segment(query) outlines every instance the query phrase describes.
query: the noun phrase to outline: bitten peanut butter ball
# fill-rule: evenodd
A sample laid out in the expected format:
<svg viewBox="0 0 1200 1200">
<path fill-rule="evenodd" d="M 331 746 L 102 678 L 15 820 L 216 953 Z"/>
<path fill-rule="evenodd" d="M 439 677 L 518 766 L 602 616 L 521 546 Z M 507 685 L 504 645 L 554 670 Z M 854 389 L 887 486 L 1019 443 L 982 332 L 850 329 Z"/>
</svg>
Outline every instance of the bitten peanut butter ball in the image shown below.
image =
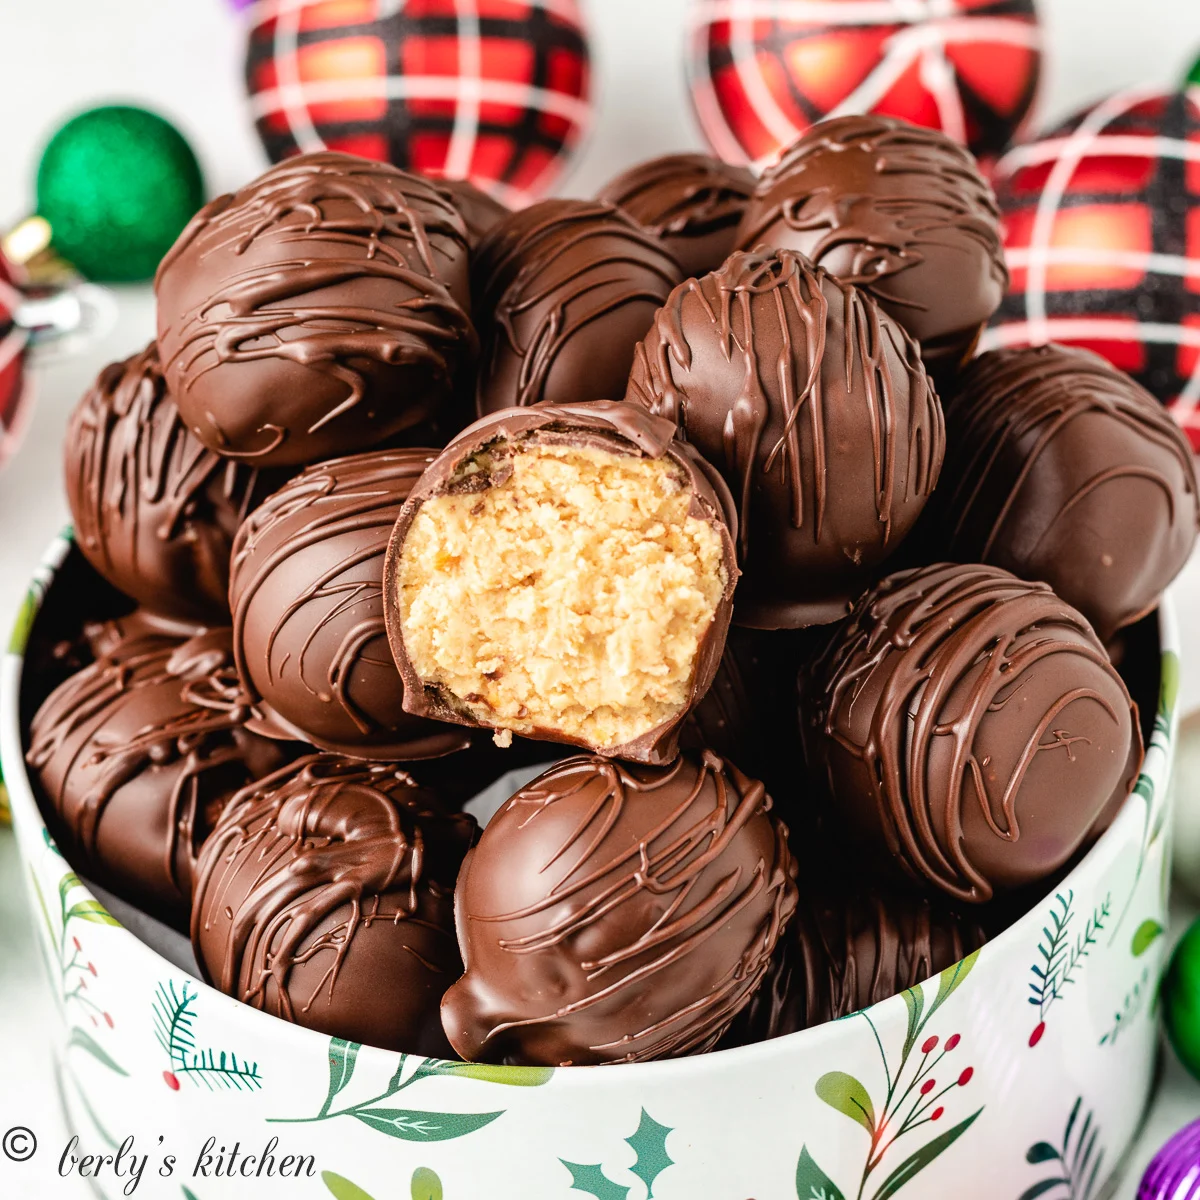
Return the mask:
<svg viewBox="0 0 1200 1200">
<path fill-rule="evenodd" d="M 947 409 L 947 457 L 942 485 L 932 506 L 947 555 L 957 560 L 990 562 L 1025 578 L 1042 580 L 1087 616 L 1104 642 L 1152 610 L 1190 557 L 1200 526 L 1200 494 L 1191 447 L 1172 416 L 1138 384 L 1089 351 L 1053 346 L 991 351 L 969 364 Z"/>
<path fill-rule="evenodd" d="M 678 286 L 655 318 L 654 327 L 639 346 L 626 398 L 676 422 L 680 434 L 723 475 L 738 505 L 738 557 L 743 573 L 735 617 L 739 624 L 764 629 L 797 628 L 839 620 L 916 523 L 937 481 L 944 449 L 943 414 L 914 342 L 865 292 L 833 277 L 790 250 L 777 253 L 734 254 L 720 270 Z"/>
<path fill-rule="evenodd" d="M 456 924 L 466 970 L 442 1003 L 442 1023 L 454 1049 L 469 1060 L 552 1066 L 644 1061 L 710 1050 L 755 991 L 796 904 L 795 870 L 782 824 L 772 816 L 765 788 L 710 752 L 682 756 L 668 767 L 640 767 L 591 756 L 569 757 L 516 793 L 494 817 L 461 871 L 456 894 Z"/>
<path fill-rule="evenodd" d="M 418 481 L 395 526 L 386 561 L 384 599 L 389 639 L 405 685 L 404 706 L 412 714 L 563 743 L 642 762 L 668 762 L 676 753 L 680 724 L 711 684 L 725 644 L 736 580 L 732 502 L 718 475 L 688 446 L 675 440 L 675 426 L 635 405 L 597 402 L 507 410 L 475 423 L 446 448 Z"/>
<path fill-rule="evenodd" d="M 863 288 L 920 343 L 927 368 L 950 373 L 971 353 L 982 329 L 1000 305 L 1008 283 L 996 199 L 971 153 L 942 132 L 875 115 L 851 115 L 821 122 L 801 136 L 762 177 L 738 231 L 737 248 L 749 251 L 763 244 L 797 251 L 843 280 Z"/>
<path fill-rule="evenodd" d="M 461 971 L 453 929 L 453 883 L 477 830 L 472 817 L 447 811 L 437 796 L 391 766 L 323 754 L 306 757 L 238 793 L 205 846 L 198 865 L 191 931 L 197 958 L 206 979 L 243 1003 L 327 1034 L 388 1049 L 445 1056 L 447 1048 L 439 1026 L 438 1007 L 444 991 Z"/>
<path fill-rule="evenodd" d="M 437 415 L 475 352 L 476 340 L 469 317 L 468 234 L 449 194 L 430 181 L 384 164 L 331 151 L 288 158 L 236 193 L 213 200 L 192 220 L 159 268 L 156 281 L 159 345 L 166 379 L 183 419 L 204 446 L 256 466 L 301 464 L 370 448 Z"/>
<path fill-rule="evenodd" d="M 1044 879 L 1070 860 L 1115 801 L 1128 794 L 1140 769 L 1142 744 L 1132 700 L 1086 618 L 1050 590 L 990 566 L 939 565 L 893 575 L 858 600 L 853 617 L 838 630 L 803 682 L 803 726 L 810 767 L 819 779 L 828 823 L 885 869 L 906 876 L 926 890 L 972 904 Z"/>
</svg>

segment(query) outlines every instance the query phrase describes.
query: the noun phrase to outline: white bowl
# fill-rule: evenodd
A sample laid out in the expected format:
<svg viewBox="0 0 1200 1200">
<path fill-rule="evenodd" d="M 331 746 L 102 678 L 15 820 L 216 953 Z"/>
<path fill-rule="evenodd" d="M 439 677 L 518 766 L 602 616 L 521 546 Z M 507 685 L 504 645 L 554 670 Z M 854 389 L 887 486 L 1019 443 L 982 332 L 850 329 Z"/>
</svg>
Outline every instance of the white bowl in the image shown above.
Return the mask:
<svg viewBox="0 0 1200 1200">
<path fill-rule="evenodd" d="M 878 1200 L 968 1196 L 975 1200 L 1097 1200 L 1137 1132 L 1151 1086 L 1158 1042 L 1154 1012 L 1166 920 L 1168 783 L 1173 751 L 1179 643 L 1169 600 L 1160 609 L 1161 695 L 1143 774 L 1114 825 L 1051 894 L 975 956 L 917 988 L 836 1023 L 743 1049 L 645 1065 L 537 1070 L 443 1063 L 340 1042 L 265 1015 L 187 976 L 122 927 L 80 883 L 45 829 L 24 767 L 19 708 L 24 648 L 45 594 L 71 547 L 67 537 L 55 541 L 30 591 L 0 675 L 0 752 L 37 928 L 62 1026 L 56 1050 L 68 1120 L 81 1141 L 77 1153 L 109 1153 L 128 1135 L 151 1160 L 135 1195 L 202 1199 L 230 1195 L 446 1200 L 737 1200 Z M 193 1174 L 208 1139 L 212 1147 L 259 1155 L 273 1138 L 276 1170 L 287 1155 L 304 1155 L 301 1178 L 236 1175 Z M 128 1180 L 99 1179 L 104 1195 L 119 1196 Z M 176 1158 L 170 1178 L 154 1174 L 168 1153 Z"/>
</svg>

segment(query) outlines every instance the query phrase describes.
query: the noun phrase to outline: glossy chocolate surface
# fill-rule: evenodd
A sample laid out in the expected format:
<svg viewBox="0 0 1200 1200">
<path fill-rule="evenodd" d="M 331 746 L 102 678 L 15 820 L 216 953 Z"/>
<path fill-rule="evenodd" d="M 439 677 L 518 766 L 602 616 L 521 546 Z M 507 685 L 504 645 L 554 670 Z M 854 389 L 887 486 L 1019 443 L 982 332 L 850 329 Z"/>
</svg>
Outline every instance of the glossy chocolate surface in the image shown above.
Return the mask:
<svg viewBox="0 0 1200 1200">
<path fill-rule="evenodd" d="M 237 794 L 205 847 L 198 864 L 191 937 L 204 974 L 218 989 L 268 1013 L 331 1035 L 388 1049 L 443 1056 L 448 1052 L 438 1022 L 438 1002 L 461 968 L 453 931 L 452 885 L 477 828 L 472 817 L 445 812 L 437 797 L 388 765 L 351 760 L 335 755 L 314 755 L 301 760 Z"/>
<path fill-rule="evenodd" d="M 828 823 L 883 868 L 906 875 L 924 889 L 972 904 L 1044 879 L 1069 861 L 1113 802 L 1128 795 L 1141 764 L 1141 739 L 1129 694 L 1087 621 L 1043 584 L 1027 583 L 995 567 L 939 565 L 891 576 L 860 600 L 851 619 L 835 635 L 804 681 L 803 716 L 809 763 L 821 787 Z"/>
<path fill-rule="evenodd" d="M 1147 391 L 1097 356 L 1085 351 L 1047 345 L 1041 348 L 991 351 L 972 362 L 962 375 L 959 390 L 946 409 L 948 451 L 942 484 L 934 501 L 944 553 L 957 560 L 990 562 L 1025 578 L 1042 580 L 1087 616 L 1103 640 L 1150 612 L 1189 558 L 1200 526 L 1200 495 L 1191 448 L 1175 421 Z"/>
<path fill-rule="evenodd" d="M 234 671 L 229 629 L 216 629 L 183 642 L 135 627 L 127 639 L 110 629 L 102 636 L 108 652 L 61 684 L 40 707 L 32 722 L 27 759 L 48 796 L 58 829 L 84 869 L 102 883 L 168 921 L 186 924 L 197 852 L 228 798 L 238 789 L 283 765 L 288 755 L 282 747 L 245 729 L 250 707 Z"/>
<path fill-rule="evenodd" d="M 74 410 L 64 439 L 65 481 L 77 542 L 92 565 L 112 584 L 150 610 L 165 617 L 228 624 L 229 563 L 232 544 L 238 526 L 255 504 L 287 477 L 283 472 L 264 473 L 221 457 L 202 445 L 187 429 L 166 389 L 154 344 L 141 353 L 105 368 Z"/>
<path fill-rule="evenodd" d="M 372 447 L 434 416 L 473 355 L 476 339 L 469 319 L 468 240 L 462 217 L 435 183 L 387 165 L 329 151 L 287 159 L 238 192 L 212 201 L 192 221 L 159 267 L 156 283 L 159 342 L 167 382 L 186 424 L 208 448 L 260 466 L 298 464 Z"/>
<path fill-rule="evenodd" d="M 497 479 L 506 477 L 505 455 L 517 446 L 537 443 L 589 446 L 617 454 L 668 459 L 681 468 L 691 495 L 689 515 L 709 523 L 721 535 L 728 584 L 698 651 L 687 704 L 675 718 L 631 742 L 602 751 L 612 757 L 650 763 L 669 762 L 677 753 L 681 724 L 709 688 L 719 666 L 728 631 L 738 576 L 734 547 L 737 519 L 728 489 L 713 468 L 688 445 L 675 439 L 675 426 L 638 406 L 620 402 L 597 402 L 503 410 L 477 421 L 446 447 L 420 478 L 394 527 L 385 565 L 384 604 L 390 648 L 404 682 L 404 707 L 411 714 L 476 727 L 483 723 L 445 689 L 421 678 L 408 655 L 396 599 L 396 581 L 403 543 L 423 502 L 453 491 L 479 491 L 491 485 L 491 477 L 474 468 L 474 459 L 486 449 Z M 532 731 L 524 735 L 535 740 L 565 741 L 553 731 Z"/>
<path fill-rule="evenodd" d="M 943 415 L 912 340 L 864 291 L 842 282 L 786 249 L 776 254 L 734 254 L 719 271 L 677 287 L 639 347 L 626 398 L 676 422 L 681 435 L 720 471 L 738 504 L 738 553 L 744 577 L 739 587 L 736 621 L 759 628 L 792 628 L 837 621 L 914 525 L 938 479 L 944 447 Z"/>
<path fill-rule="evenodd" d="M 234 550 L 230 598 L 234 613 L 234 645 L 238 668 L 256 710 L 253 728 L 274 736 L 309 741 L 322 749 L 384 760 L 432 758 L 467 746 L 463 731 L 413 717 L 404 711 L 404 686 L 389 649 L 384 622 L 383 571 L 388 541 L 405 500 L 437 452 L 414 449 L 371 452 L 329 461 L 306 469 L 272 497 L 240 528 Z"/>
<path fill-rule="evenodd" d="M 450 193 L 454 203 L 465 224 L 470 246 L 473 252 L 493 226 L 510 214 L 510 209 L 468 180 L 437 179 L 437 186 Z"/>
<path fill-rule="evenodd" d="M 710 753 L 682 756 L 668 767 L 637 767 L 587 755 L 566 759 L 518 792 L 495 816 L 463 866 L 456 895 L 456 922 L 467 974 L 449 990 L 441 1008 L 444 1028 L 456 1052 L 472 1060 L 549 1065 L 634 1062 L 703 1051 L 712 1047 L 753 993 L 796 903 L 794 872 L 783 827 L 771 814 L 766 789 Z"/>
<path fill-rule="evenodd" d="M 595 201 L 546 200 L 497 223 L 480 247 L 472 267 L 472 289 L 483 348 L 476 396 L 478 414 L 543 402 L 561 403 L 622 398 L 636 345 L 650 327 L 654 314 L 683 275 L 678 263 L 657 240 L 620 211 Z"/>
<path fill-rule="evenodd" d="M 878 116 L 845 116 L 817 124 L 792 145 L 762 177 L 738 233 L 737 248 L 749 250 L 761 245 L 796 250 L 847 282 L 863 287 L 920 343 L 927 366 L 958 364 L 971 350 L 981 329 L 999 306 L 1008 283 L 995 198 L 971 154 L 941 132 Z"/>
<path fill-rule="evenodd" d="M 636 165 L 610 181 L 600 192 L 597 198 L 620 208 L 663 243 L 681 265 L 685 277 L 698 277 L 719 268 L 734 250 L 738 229 L 757 181 L 750 169 L 727 164 L 711 156 L 696 153 L 667 155 Z"/>
</svg>

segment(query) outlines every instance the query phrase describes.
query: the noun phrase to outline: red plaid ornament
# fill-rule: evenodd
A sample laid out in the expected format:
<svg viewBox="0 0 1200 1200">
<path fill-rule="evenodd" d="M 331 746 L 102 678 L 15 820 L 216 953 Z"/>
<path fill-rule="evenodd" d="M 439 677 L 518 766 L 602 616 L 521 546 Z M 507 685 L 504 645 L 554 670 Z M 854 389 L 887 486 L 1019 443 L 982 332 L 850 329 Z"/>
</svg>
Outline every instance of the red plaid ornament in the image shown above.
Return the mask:
<svg viewBox="0 0 1200 1200">
<path fill-rule="evenodd" d="M 995 167 L 1006 232 L 1006 250 L 1012 278 L 1010 292 L 985 339 L 985 346 L 1042 344 L 1049 341 L 1089 348 L 1129 373 L 1169 407 L 1200 452 L 1200 89 L 1169 93 L 1139 87 L 1119 94 L 1080 114 L 1037 141 L 1013 149 Z"/>
<path fill-rule="evenodd" d="M 245 77 L 260 135 L 272 160 L 323 148 L 345 151 L 436 176 L 467 178 L 505 203 L 518 207 L 548 192 L 590 122 L 588 46 L 578 0 L 263 0 L 250 10 L 251 26 Z"/>
<path fill-rule="evenodd" d="M 24 356 L 27 340 L 27 334 L 15 325 L 14 318 L 21 299 L 14 269 L 0 254 L 0 466 L 15 451 L 29 408 L 31 381 L 25 369 Z"/>
<path fill-rule="evenodd" d="M 983 157 L 995 156 L 1013 139 L 1033 106 L 1040 76 L 1041 34 L 1032 0 L 693 0 L 688 72 L 699 121 L 716 153 L 729 162 L 766 161 L 815 123 L 830 116 L 870 112 L 942 130 Z"/>
</svg>

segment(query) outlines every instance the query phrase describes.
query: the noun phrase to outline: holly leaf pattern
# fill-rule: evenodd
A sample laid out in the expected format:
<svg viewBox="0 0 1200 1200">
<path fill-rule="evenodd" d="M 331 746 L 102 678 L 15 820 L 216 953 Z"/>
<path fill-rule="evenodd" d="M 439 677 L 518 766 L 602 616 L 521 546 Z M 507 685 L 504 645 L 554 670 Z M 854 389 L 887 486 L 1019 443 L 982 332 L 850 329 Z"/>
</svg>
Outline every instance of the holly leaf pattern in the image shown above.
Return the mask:
<svg viewBox="0 0 1200 1200">
<path fill-rule="evenodd" d="M 981 951 L 976 950 L 960 962 L 945 970 L 939 975 L 938 990 L 933 1006 L 934 1009 L 939 1008 L 962 984 L 973 969 L 977 962 Z"/>
<path fill-rule="evenodd" d="M 1141 957 L 1159 937 L 1164 931 L 1163 925 L 1153 920 L 1146 920 L 1136 930 L 1131 943 L 1131 950 L 1134 957 Z"/>
<path fill-rule="evenodd" d="M 98 1061 L 114 1072 L 122 1076 L 128 1077 L 128 1072 L 118 1064 L 86 1030 L 78 1026 L 73 1026 L 67 1045 L 78 1047 L 94 1057 Z"/>
<path fill-rule="evenodd" d="M 426 1112 L 401 1109 L 376 1108 L 372 1109 L 356 1109 L 350 1114 L 374 1130 L 404 1141 L 421 1142 L 435 1142 L 455 1139 L 477 1131 L 503 1115 L 503 1111 L 475 1114 Z"/>
<path fill-rule="evenodd" d="M 812 1158 L 806 1147 L 802 1147 L 796 1171 L 796 1188 L 798 1200 L 845 1200 L 844 1195 L 829 1178 Z"/>
<path fill-rule="evenodd" d="M 983 1110 L 981 1108 L 965 1120 L 932 1140 L 913 1154 L 891 1173 L 874 1196 L 874 1200 L 888 1200 L 922 1170 L 933 1162 L 971 1126 Z"/>
<path fill-rule="evenodd" d="M 635 1133 L 625 1140 L 635 1152 L 637 1158 L 635 1163 L 630 1169 L 632 1173 L 638 1176 L 647 1187 L 647 1200 L 653 1200 L 653 1185 L 658 1176 L 673 1163 L 666 1150 L 666 1138 L 673 1130 L 653 1120 L 643 1107 L 638 1128 Z"/>
<path fill-rule="evenodd" d="M 872 1102 L 863 1084 L 851 1075 L 837 1071 L 824 1074 L 816 1083 L 815 1090 L 818 1097 L 831 1107 L 858 1123 L 871 1135 L 875 1130 L 875 1115 Z"/>
<path fill-rule="evenodd" d="M 411 1200 L 443 1200 L 443 1187 L 439 1176 L 431 1169 L 424 1167 L 418 1167 L 414 1172 L 411 1183 Z"/>
<path fill-rule="evenodd" d="M 560 1159 L 561 1164 L 571 1173 L 572 1179 L 571 1190 L 576 1190 L 592 1196 L 599 1200 L 625 1200 L 630 1189 L 614 1182 L 607 1177 L 599 1164 L 586 1165 L 574 1163 Z"/>
<path fill-rule="evenodd" d="M 331 1171 L 322 1171 L 321 1176 L 322 1180 L 329 1191 L 337 1200 L 374 1200 L 371 1196 L 351 1181 Z"/>
<path fill-rule="evenodd" d="M 327 1097 L 321 1112 L 327 1114 L 334 1098 L 347 1086 L 353 1073 L 360 1044 L 339 1038 L 333 1038 L 330 1043 L 329 1054 L 330 1077 Z"/>
</svg>

